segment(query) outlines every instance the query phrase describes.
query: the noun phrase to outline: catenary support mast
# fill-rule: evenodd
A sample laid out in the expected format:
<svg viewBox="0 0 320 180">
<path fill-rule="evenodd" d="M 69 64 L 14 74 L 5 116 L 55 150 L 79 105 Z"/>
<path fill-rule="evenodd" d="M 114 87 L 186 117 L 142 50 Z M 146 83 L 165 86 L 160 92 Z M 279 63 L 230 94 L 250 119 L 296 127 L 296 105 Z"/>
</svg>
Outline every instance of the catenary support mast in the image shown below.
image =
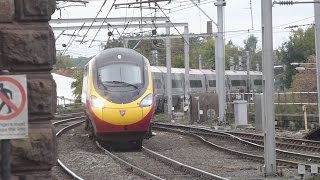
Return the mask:
<svg viewBox="0 0 320 180">
<path fill-rule="evenodd" d="M 267 176 L 271 176 L 276 175 L 276 165 L 275 134 L 275 130 L 274 99 L 273 95 L 274 89 L 274 79 L 273 56 L 273 41 L 272 18 L 272 0 L 261 0 L 262 18 L 262 45 L 263 51 L 262 55 L 263 67 L 263 76 L 264 84 L 263 91 L 264 107 L 263 114 L 265 123 L 264 128 L 264 152 L 265 168 L 265 172 Z"/>
</svg>

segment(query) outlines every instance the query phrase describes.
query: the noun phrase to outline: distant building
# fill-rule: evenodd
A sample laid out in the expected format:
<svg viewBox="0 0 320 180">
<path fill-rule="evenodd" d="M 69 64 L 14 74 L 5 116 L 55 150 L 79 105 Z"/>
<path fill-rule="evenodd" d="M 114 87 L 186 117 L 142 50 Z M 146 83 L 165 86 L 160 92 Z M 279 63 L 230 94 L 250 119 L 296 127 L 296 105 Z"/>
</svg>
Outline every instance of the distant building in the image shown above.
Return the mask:
<svg viewBox="0 0 320 180">
<path fill-rule="evenodd" d="M 71 87 L 72 82 L 76 81 L 74 80 L 76 79 L 64 76 L 58 74 L 52 73 L 53 79 L 55 80 L 57 88 L 57 94 L 58 100 L 57 104 L 59 105 L 64 104 L 69 104 L 74 102 L 75 100 L 75 98 L 72 91 L 74 90 Z"/>
</svg>

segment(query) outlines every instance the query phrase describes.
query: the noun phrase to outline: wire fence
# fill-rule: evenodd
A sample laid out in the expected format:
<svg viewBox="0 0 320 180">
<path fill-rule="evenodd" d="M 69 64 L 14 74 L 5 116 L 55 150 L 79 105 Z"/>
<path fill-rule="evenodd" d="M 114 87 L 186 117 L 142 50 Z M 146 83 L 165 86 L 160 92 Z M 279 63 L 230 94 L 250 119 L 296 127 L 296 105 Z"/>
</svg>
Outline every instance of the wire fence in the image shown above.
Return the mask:
<svg viewBox="0 0 320 180">
<path fill-rule="evenodd" d="M 83 110 L 83 106 L 82 103 L 74 99 L 66 98 L 63 96 L 57 96 L 57 113 L 59 114 L 63 114 L 76 111 L 80 111 Z"/>
<path fill-rule="evenodd" d="M 317 92 L 278 92 L 274 94 L 275 113 L 292 113 L 303 112 L 302 106 L 307 106 L 309 111 L 309 113 L 317 113 L 317 104 L 318 106 L 317 97 Z M 227 93 L 226 97 L 226 101 L 228 109 L 233 109 L 228 107 L 233 106 L 233 102 L 236 100 L 245 100 L 248 102 L 249 110 L 255 110 L 251 107 L 254 107 L 255 97 L 256 93 Z"/>
</svg>

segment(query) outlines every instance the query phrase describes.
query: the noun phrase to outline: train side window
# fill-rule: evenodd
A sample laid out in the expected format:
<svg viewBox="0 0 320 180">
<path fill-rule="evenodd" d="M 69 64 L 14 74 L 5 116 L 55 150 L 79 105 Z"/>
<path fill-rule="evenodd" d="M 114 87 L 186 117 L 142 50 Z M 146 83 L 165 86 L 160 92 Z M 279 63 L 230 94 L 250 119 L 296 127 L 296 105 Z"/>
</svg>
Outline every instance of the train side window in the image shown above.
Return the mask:
<svg viewBox="0 0 320 180">
<path fill-rule="evenodd" d="M 216 87 L 216 80 L 210 80 L 208 81 L 209 83 L 209 87 Z"/>
<path fill-rule="evenodd" d="M 246 81 L 244 80 L 231 80 L 232 87 L 233 86 L 246 86 Z"/>
<path fill-rule="evenodd" d="M 254 85 L 262 85 L 262 80 L 258 80 L 260 79 L 256 80 L 258 79 L 254 80 Z"/>
<path fill-rule="evenodd" d="M 201 88 L 202 87 L 202 83 L 201 80 L 190 80 L 190 87 L 193 88 Z"/>
<path fill-rule="evenodd" d="M 172 88 L 182 88 L 182 80 L 172 80 Z"/>
<path fill-rule="evenodd" d="M 157 89 L 161 89 L 162 85 L 161 87 L 161 80 L 159 79 L 154 79 L 153 84 L 154 82 L 154 87 Z"/>
</svg>

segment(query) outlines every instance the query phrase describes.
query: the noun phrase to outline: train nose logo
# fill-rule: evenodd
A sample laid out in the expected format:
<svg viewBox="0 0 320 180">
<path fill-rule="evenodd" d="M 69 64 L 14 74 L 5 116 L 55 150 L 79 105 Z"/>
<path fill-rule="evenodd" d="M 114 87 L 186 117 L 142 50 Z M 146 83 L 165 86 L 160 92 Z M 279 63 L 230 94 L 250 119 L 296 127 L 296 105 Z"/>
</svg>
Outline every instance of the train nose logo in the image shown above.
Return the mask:
<svg viewBox="0 0 320 180">
<path fill-rule="evenodd" d="M 121 110 L 119 111 L 121 116 L 123 117 L 125 115 L 126 111 L 127 110 Z"/>
</svg>

